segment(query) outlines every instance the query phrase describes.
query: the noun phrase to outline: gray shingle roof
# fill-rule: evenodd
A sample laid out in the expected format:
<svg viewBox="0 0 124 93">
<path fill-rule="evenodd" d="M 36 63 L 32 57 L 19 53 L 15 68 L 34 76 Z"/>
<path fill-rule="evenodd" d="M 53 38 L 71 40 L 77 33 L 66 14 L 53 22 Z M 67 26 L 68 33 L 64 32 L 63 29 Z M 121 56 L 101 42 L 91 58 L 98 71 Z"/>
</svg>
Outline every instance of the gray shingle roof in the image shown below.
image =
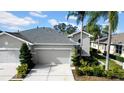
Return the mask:
<svg viewBox="0 0 124 93">
<path fill-rule="evenodd" d="M 41 28 L 36 28 L 23 31 L 18 32 L 20 33 L 15 32 L 17 33 L 11 33 L 9 34 L 13 34 L 13 35 L 26 40 L 32 43 L 47 43 L 62 44 L 75 44 L 75 43 L 71 41 L 66 37 L 68 36 L 63 35 L 63 34 L 58 32 L 51 28 L 45 27 L 39 27 Z"/>
<path fill-rule="evenodd" d="M 29 40 L 25 37 L 19 33 L 17 32 L 6 32 L 14 36 L 18 37 L 27 41 L 32 42 Z"/>
<path fill-rule="evenodd" d="M 111 44 L 124 44 L 124 33 L 121 33 L 117 34 L 113 34 L 111 40 Z M 107 44 L 108 38 L 106 37 L 104 37 L 100 39 L 100 43 L 104 43 Z M 98 40 L 95 41 L 98 42 Z"/>
</svg>

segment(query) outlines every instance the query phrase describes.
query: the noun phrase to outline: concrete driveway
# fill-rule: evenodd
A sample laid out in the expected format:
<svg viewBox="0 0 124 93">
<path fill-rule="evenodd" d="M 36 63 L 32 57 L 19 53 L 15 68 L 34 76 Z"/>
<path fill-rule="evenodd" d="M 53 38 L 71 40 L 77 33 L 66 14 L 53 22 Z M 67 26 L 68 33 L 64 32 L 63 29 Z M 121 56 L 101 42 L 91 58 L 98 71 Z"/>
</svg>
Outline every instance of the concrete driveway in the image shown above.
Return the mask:
<svg viewBox="0 0 124 93">
<path fill-rule="evenodd" d="M 51 65 L 47 64 L 45 65 L 39 64 L 37 65 L 36 65 L 34 69 L 33 68 L 30 74 L 28 74 L 28 76 L 23 80 L 28 81 L 74 81 L 74 80 L 71 69 L 69 64 L 63 64 Z"/>
<path fill-rule="evenodd" d="M 16 67 L 19 65 L 16 63 L 0 63 L 0 81 L 7 81 L 11 79 L 16 73 Z"/>
</svg>

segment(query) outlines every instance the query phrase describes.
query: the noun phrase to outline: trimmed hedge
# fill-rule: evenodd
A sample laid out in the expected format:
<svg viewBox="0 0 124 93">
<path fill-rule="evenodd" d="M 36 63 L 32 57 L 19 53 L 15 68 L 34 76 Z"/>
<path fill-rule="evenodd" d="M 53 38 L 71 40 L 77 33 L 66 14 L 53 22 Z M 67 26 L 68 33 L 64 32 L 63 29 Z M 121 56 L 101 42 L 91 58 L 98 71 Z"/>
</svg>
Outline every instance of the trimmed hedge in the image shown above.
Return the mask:
<svg viewBox="0 0 124 93">
<path fill-rule="evenodd" d="M 124 62 L 124 57 L 119 56 L 117 55 L 109 54 L 109 57 L 115 60 L 117 60 L 121 62 Z M 103 55 L 106 56 L 106 52 L 104 52 Z"/>
<path fill-rule="evenodd" d="M 124 58 L 119 56 L 116 56 L 116 60 L 123 62 L 124 62 Z"/>
</svg>

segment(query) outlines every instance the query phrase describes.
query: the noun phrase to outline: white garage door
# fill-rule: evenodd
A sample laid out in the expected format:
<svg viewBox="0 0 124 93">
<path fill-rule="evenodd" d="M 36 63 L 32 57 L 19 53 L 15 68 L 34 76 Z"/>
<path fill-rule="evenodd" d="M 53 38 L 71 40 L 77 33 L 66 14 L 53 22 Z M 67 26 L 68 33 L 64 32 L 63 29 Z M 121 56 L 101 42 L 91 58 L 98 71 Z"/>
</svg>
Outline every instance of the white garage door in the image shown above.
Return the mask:
<svg viewBox="0 0 124 93">
<path fill-rule="evenodd" d="M 15 63 L 19 62 L 19 51 L 13 50 L 3 50 L 1 51 L 0 52 L 0 63 Z"/>
<path fill-rule="evenodd" d="M 38 50 L 36 54 L 37 54 L 37 57 L 38 61 L 37 59 L 38 63 L 48 64 L 51 63 L 61 64 L 62 63 L 70 63 L 70 51 L 72 50 Z"/>
</svg>

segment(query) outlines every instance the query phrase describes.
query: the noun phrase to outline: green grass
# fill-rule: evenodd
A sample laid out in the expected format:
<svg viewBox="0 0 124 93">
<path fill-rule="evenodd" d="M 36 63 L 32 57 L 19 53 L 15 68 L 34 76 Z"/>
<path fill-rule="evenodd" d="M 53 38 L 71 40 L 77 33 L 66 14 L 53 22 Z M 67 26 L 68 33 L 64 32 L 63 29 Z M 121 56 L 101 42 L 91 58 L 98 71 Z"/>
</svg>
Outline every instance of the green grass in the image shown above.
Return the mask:
<svg viewBox="0 0 124 93">
<path fill-rule="evenodd" d="M 114 61 L 110 59 L 109 62 L 109 66 L 110 70 L 114 68 L 112 67 L 116 68 L 121 69 L 123 68 L 119 65 L 115 63 L 117 62 L 114 62 Z M 98 58 L 97 59 L 105 63 L 106 62 L 106 58 L 102 56 L 98 55 L 94 57 Z"/>
</svg>

